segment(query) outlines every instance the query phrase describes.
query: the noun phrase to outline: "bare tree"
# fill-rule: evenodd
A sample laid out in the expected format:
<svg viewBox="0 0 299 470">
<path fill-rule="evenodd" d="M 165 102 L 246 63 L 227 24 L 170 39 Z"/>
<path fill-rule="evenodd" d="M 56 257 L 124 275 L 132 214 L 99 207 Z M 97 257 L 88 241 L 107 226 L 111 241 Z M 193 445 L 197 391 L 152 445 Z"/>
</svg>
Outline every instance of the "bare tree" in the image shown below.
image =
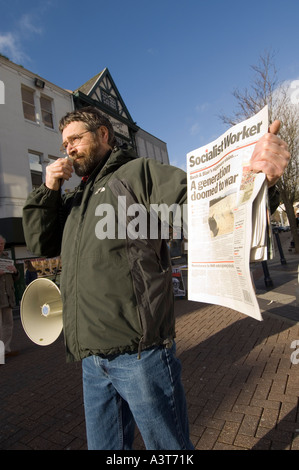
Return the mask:
<svg viewBox="0 0 299 470">
<path fill-rule="evenodd" d="M 293 103 L 290 97 L 290 88 L 288 84 L 278 82 L 277 73 L 275 66 L 274 55 L 272 52 L 265 52 L 260 58 L 258 65 L 250 66 L 254 73 L 254 78 L 249 90 L 240 91 L 238 88 L 232 93 L 237 102 L 237 109 L 231 117 L 224 114 L 220 115 L 221 120 L 225 123 L 231 126 L 248 118 L 260 111 L 266 105 L 268 105 L 269 113 L 269 122 L 279 119 L 282 123 L 279 135 L 288 145 L 291 156 L 290 162 L 284 174 L 279 180 L 276 185 L 280 193 L 281 201 L 284 205 L 290 225 L 291 231 L 295 245 L 295 251 L 299 254 L 299 235 L 297 229 L 294 209 L 294 205 L 299 199 L 299 189 L 298 185 L 299 177 L 299 99 Z"/>
</svg>

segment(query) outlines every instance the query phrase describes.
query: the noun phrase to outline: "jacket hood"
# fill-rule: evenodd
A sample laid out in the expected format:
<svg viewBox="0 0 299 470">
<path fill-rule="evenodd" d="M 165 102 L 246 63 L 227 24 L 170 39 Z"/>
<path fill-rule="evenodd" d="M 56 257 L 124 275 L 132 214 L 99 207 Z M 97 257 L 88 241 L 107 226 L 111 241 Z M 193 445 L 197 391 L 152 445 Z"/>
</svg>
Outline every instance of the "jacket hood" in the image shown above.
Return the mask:
<svg viewBox="0 0 299 470">
<path fill-rule="evenodd" d="M 100 178 L 116 170 L 121 166 L 132 160 L 136 159 L 137 157 L 135 150 L 130 146 L 123 144 L 122 146 L 118 146 L 114 147 L 110 153 L 105 158 L 104 156 L 104 161 L 99 164 L 96 168 L 93 173 L 96 175 L 95 180 L 96 181 Z"/>
</svg>

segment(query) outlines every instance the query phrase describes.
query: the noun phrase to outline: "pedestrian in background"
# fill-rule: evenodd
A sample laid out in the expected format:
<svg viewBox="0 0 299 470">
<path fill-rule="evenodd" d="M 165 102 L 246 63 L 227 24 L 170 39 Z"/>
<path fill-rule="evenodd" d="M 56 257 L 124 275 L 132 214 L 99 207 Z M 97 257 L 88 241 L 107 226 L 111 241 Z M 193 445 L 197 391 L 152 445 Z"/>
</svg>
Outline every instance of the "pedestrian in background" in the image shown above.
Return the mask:
<svg viewBox="0 0 299 470">
<path fill-rule="evenodd" d="M 33 263 L 29 260 L 25 260 L 24 265 L 26 270 L 25 273 L 25 282 L 27 287 L 33 280 L 37 279 L 38 276 L 37 271 L 32 264 Z"/>
<path fill-rule="evenodd" d="M 16 305 L 14 285 L 14 282 L 19 279 L 19 273 L 14 264 L 12 263 L 4 270 L 0 268 L 0 340 L 3 341 L 5 349 L 5 356 L 12 356 L 17 354 L 17 351 L 11 351 L 11 344 L 13 333 L 13 309 Z M 4 251 L 6 242 L 5 238 L 0 234 L 0 259 L 6 260 L 10 259 L 7 253 Z"/>
</svg>

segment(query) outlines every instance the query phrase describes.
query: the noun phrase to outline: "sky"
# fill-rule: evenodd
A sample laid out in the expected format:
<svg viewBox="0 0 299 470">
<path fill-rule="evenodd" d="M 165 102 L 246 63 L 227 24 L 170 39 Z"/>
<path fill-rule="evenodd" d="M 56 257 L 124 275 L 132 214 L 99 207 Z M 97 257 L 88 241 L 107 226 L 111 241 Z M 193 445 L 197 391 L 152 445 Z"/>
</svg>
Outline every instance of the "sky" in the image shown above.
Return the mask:
<svg viewBox="0 0 299 470">
<path fill-rule="evenodd" d="M 0 0 L 0 52 L 14 62 L 63 88 L 73 91 L 104 69 L 108 69 L 134 121 L 143 129 L 166 143 L 171 164 L 186 169 L 186 154 L 191 151 L 212 141 L 226 131 L 227 127 L 220 118 L 221 114 L 231 115 L 237 108 L 237 103 L 232 94 L 235 89 L 244 90 L 250 86 L 254 78 L 252 66 L 258 64 L 260 56 L 269 51 L 273 51 L 279 80 L 293 82 L 299 79 L 299 0 L 251 0 L 247 2 L 241 0 L 115 0 L 111 2 L 102 0 L 8 0 Z"/>
</svg>

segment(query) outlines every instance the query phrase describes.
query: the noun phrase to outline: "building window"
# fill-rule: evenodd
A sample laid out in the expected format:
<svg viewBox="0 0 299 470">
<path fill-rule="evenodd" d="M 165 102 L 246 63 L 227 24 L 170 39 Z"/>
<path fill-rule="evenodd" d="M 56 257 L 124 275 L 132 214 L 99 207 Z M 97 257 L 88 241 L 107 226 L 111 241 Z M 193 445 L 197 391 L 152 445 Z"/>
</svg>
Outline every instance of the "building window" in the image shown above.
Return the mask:
<svg viewBox="0 0 299 470">
<path fill-rule="evenodd" d="M 21 90 L 22 95 L 23 111 L 25 119 L 27 119 L 31 121 L 36 122 L 35 104 L 34 101 L 34 91 L 24 87 L 22 87 Z"/>
<path fill-rule="evenodd" d="M 43 181 L 42 176 L 43 172 L 42 165 L 41 161 L 42 157 L 40 154 L 32 152 L 29 151 L 28 154 L 30 169 L 32 185 L 32 189 L 36 189 L 37 188 L 41 185 Z"/>
<path fill-rule="evenodd" d="M 102 102 L 107 106 L 108 106 L 117 112 L 118 112 L 117 100 L 114 97 L 103 90 L 101 90 L 101 94 Z"/>
<path fill-rule="evenodd" d="M 42 178 L 42 174 L 41 173 L 33 172 L 32 170 L 31 174 L 32 188 L 32 190 L 39 188 L 43 182 Z"/>
<path fill-rule="evenodd" d="M 54 128 L 53 120 L 52 101 L 52 100 L 47 97 L 43 96 L 40 97 L 40 102 L 41 110 L 42 120 L 45 126 L 52 129 Z"/>
<path fill-rule="evenodd" d="M 41 155 L 36 153 L 30 152 L 28 152 L 28 153 L 30 168 L 31 171 L 42 172 Z"/>
</svg>

